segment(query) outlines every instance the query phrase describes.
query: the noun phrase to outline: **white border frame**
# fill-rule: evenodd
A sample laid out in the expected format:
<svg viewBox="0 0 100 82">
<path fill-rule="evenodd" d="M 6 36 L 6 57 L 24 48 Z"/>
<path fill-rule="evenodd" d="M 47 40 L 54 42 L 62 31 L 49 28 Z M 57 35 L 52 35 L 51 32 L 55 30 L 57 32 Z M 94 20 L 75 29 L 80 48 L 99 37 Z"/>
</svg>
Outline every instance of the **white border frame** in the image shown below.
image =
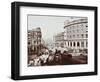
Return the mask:
<svg viewBox="0 0 100 82">
<path fill-rule="evenodd" d="M 67 9 L 61 9 L 51 8 L 47 9 L 49 8 L 33 7 L 35 8 L 31 7 L 20 7 L 20 76 L 36 75 L 51 74 L 67 73 L 71 73 L 86 72 L 94 72 L 94 11 L 90 10 L 89 11 L 87 10 Z M 31 67 L 27 67 L 27 14 L 33 14 L 48 15 L 52 15 L 67 16 L 77 16 L 88 17 L 88 64 L 80 65 L 68 65 L 64 66 L 66 65 L 62 66 L 47 66 Z"/>
</svg>

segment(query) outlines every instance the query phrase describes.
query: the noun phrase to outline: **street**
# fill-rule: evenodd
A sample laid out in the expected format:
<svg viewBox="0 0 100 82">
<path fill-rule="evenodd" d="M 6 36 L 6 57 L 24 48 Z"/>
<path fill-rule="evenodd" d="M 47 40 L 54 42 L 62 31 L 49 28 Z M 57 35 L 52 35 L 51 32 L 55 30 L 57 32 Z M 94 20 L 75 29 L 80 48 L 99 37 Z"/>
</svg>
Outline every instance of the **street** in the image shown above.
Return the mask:
<svg viewBox="0 0 100 82">
<path fill-rule="evenodd" d="M 59 65 L 68 65 L 81 64 L 87 64 L 88 63 L 87 60 L 87 56 L 82 55 L 76 56 L 72 56 L 72 55 L 65 52 L 62 54 L 59 52 L 54 53 L 56 54 L 51 54 L 51 52 L 49 53 L 44 54 L 37 56 L 39 55 L 34 54 L 28 57 L 29 59 L 28 58 L 29 62 L 28 60 L 28 66 L 46 66 Z"/>
</svg>

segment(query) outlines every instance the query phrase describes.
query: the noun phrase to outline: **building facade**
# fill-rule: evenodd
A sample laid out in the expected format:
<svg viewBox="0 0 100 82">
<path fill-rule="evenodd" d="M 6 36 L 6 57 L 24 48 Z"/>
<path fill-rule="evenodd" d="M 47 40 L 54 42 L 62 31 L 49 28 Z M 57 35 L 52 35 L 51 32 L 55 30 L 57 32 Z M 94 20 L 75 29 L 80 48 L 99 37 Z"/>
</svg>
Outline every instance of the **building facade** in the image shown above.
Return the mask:
<svg viewBox="0 0 100 82">
<path fill-rule="evenodd" d="M 66 32 L 62 32 L 57 34 L 54 36 L 54 46 L 57 47 L 64 47 L 65 43 L 64 45 L 65 41 L 64 40 L 64 33 Z"/>
<path fill-rule="evenodd" d="M 64 30 L 65 28 L 65 33 L 66 33 L 64 37 L 65 37 L 65 42 L 66 40 L 65 47 L 66 47 L 70 50 L 71 49 L 75 50 L 72 52 L 79 52 L 83 50 L 85 50 L 87 54 L 88 44 L 88 19 L 87 18 L 83 18 L 81 19 L 80 19 L 72 21 L 66 21 L 65 23 Z"/>
<path fill-rule="evenodd" d="M 35 28 L 37 29 L 28 30 L 28 50 L 29 54 L 32 54 L 32 52 L 36 53 L 40 50 L 41 46 L 41 40 L 42 36 L 41 29 L 39 28 Z"/>
</svg>

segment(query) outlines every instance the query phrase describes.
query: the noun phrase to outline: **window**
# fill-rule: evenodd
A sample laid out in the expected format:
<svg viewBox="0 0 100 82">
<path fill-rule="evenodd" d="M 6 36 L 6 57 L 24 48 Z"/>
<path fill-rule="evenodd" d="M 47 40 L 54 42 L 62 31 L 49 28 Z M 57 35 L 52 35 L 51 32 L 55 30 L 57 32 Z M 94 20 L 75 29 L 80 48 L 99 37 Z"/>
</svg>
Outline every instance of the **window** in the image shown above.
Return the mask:
<svg viewBox="0 0 100 82">
<path fill-rule="evenodd" d="M 70 42 L 70 46 L 72 47 L 72 42 Z"/>
<path fill-rule="evenodd" d="M 82 33 L 81 35 L 82 39 L 84 36 Z"/>
<path fill-rule="evenodd" d="M 79 41 L 78 43 L 77 41 L 77 47 L 81 46 L 80 45 Z"/>
<path fill-rule="evenodd" d="M 27 43 L 30 45 L 30 42 Z"/>
<path fill-rule="evenodd" d="M 86 34 L 86 38 L 88 38 L 88 34 Z"/>
<path fill-rule="evenodd" d="M 69 31 L 66 32 L 69 33 Z"/>
<path fill-rule="evenodd" d="M 71 34 L 70 37 L 71 39 Z"/>
<path fill-rule="evenodd" d="M 84 42 L 81 42 L 81 47 L 84 47 Z"/>
<path fill-rule="evenodd" d="M 73 38 L 75 38 L 75 35 L 73 35 Z"/>
<path fill-rule="evenodd" d="M 36 43 L 36 41 L 33 42 Z"/>
<path fill-rule="evenodd" d="M 78 32 L 79 32 L 78 28 L 77 31 Z"/>
<path fill-rule="evenodd" d="M 87 30 L 86 33 L 88 32 Z"/>
<path fill-rule="evenodd" d="M 86 42 L 86 47 L 88 47 L 88 42 Z"/>
<path fill-rule="evenodd" d="M 81 29 L 82 31 L 84 30 L 82 29 Z"/>
<path fill-rule="evenodd" d="M 77 38 L 79 38 L 79 34 L 77 34 Z"/>
<path fill-rule="evenodd" d="M 75 41 L 73 44 L 74 48 L 75 46 Z"/>
<path fill-rule="evenodd" d="M 68 34 L 67 37 L 69 37 Z"/>
<path fill-rule="evenodd" d="M 68 41 L 68 45 L 69 47 L 69 43 Z"/>
</svg>

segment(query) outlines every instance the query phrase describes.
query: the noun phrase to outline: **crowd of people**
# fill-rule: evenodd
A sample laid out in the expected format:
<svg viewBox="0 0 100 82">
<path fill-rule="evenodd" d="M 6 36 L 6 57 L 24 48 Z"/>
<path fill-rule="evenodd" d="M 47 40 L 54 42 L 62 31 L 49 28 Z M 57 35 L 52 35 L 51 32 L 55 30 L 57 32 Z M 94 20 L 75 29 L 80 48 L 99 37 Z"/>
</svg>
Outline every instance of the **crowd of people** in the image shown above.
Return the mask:
<svg viewBox="0 0 100 82">
<path fill-rule="evenodd" d="M 28 66 L 42 66 L 55 65 L 63 65 L 74 64 L 79 63 L 81 62 L 73 61 L 72 56 L 72 54 L 69 54 L 68 51 L 64 50 L 63 52 L 60 50 L 55 49 L 55 51 L 46 49 L 37 56 L 31 60 L 29 62 Z"/>
</svg>

